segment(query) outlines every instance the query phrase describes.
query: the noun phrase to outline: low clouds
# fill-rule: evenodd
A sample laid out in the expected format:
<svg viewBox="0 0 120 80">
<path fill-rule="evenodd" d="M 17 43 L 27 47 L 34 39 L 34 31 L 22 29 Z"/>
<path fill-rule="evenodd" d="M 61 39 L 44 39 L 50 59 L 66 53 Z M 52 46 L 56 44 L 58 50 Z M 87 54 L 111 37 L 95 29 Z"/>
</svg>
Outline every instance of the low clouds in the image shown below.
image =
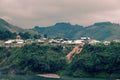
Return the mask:
<svg viewBox="0 0 120 80">
<path fill-rule="evenodd" d="M 120 21 L 120 4 L 119 6 L 120 1 L 118 0 L 1 0 L 0 5 L 0 17 L 2 17 L 6 19 L 13 20 L 12 22 L 16 25 L 20 26 L 24 28 L 31 28 L 35 26 L 35 25 L 44 26 L 52 25 L 56 23 L 57 22 L 69 22 L 73 24 L 77 24 L 86 25 L 93 24 L 94 22 L 103 21 L 108 21 L 115 22 L 119 23 Z"/>
</svg>

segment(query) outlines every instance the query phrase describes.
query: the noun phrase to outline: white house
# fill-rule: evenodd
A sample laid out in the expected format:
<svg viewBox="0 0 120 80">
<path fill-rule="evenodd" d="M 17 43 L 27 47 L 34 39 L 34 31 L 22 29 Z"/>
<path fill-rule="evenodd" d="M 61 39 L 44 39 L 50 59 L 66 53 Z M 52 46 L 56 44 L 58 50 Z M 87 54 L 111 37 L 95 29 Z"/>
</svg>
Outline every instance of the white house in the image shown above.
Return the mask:
<svg viewBox="0 0 120 80">
<path fill-rule="evenodd" d="M 90 40 L 90 37 L 81 37 L 81 40 Z"/>
<path fill-rule="evenodd" d="M 23 44 L 24 42 L 24 40 L 20 39 L 15 39 L 16 44 Z"/>
<path fill-rule="evenodd" d="M 77 44 L 84 44 L 84 40 L 74 40 L 74 42 L 72 43 Z"/>
<path fill-rule="evenodd" d="M 110 41 L 104 41 L 103 44 L 105 45 L 109 45 L 110 43 Z"/>
<path fill-rule="evenodd" d="M 90 39 L 89 44 L 94 45 L 98 43 L 102 43 L 100 41 L 96 40 L 91 40 Z"/>
<path fill-rule="evenodd" d="M 17 46 L 21 47 L 24 43 L 24 40 L 20 39 L 15 39 L 11 40 L 5 41 L 4 45 L 7 47 L 13 47 Z"/>
<path fill-rule="evenodd" d="M 45 43 L 45 40 L 38 39 L 37 42 L 40 43 Z"/>
<path fill-rule="evenodd" d="M 72 40 L 66 40 L 68 41 L 63 41 L 60 43 L 67 44 L 72 44 Z"/>
<path fill-rule="evenodd" d="M 13 47 L 14 45 L 15 40 L 9 40 L 4 42 L 5 47 Z"/>
</svg>

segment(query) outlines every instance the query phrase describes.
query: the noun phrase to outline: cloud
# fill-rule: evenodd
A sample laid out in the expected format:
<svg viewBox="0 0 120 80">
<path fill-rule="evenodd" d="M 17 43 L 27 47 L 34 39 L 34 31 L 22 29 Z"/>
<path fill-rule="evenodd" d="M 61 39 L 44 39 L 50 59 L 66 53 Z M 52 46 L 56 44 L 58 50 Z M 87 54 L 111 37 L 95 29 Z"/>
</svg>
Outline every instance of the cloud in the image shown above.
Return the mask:
<svg viewBox="0 0 120 80">
<path fill-rule="evenodd" d="M 0 5 L 0 17 L 6 16 L 12 19 L 16 25 L 26 28 L 34 27 L 35 25 L 46 26 L 55 24 L 57 22 L 70 22 L 74 24 L 88 25 L 98 21 L 105 21 L 120 22 L 120 4 L 119 6 L 120 1 L 118 0 L 1 0 Z"/>
</svg>

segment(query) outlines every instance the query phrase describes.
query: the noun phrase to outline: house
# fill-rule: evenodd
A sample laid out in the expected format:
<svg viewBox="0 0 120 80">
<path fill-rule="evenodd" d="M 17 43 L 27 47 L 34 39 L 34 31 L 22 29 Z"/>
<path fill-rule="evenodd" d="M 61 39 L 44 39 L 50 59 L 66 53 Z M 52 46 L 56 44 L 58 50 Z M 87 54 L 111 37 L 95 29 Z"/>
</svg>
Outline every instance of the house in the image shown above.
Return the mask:
<svg viewBox="0 0 120 80">
<path fill-rule="evenodd" d="M 115 42 L 120 43 L 120 40 L 116 39 L 112 41 Z"/>
<path fill-rule="evenodd" d="M 110 43 L 110 41 L 104 41 L 103 44 L 105 45 L 109 45 Z"/>
<path fill-rule="evenodd" d="M 91 40 L 90 39 L 89 44 L 94 45 L 98 43 L 102 43 L 100 41 L 96 40 Z"/>
<path fill-rule="evenodd" d="M 81 40 L 83 40 L 85 44 L 88 44 L 90 40 L 90 37 L 81 37 Z"/>
<path fill-rule="evenodd" d="M 59 40 L 51 39 L 47 42 L 52 43 L 60 44 L 59 43 L 61 42 Z"/>
<path fill-rule="evenodd" d="M 20 39 L 11 39 L 13 40 L 9 40 L 4 42 L 4 46 L 8 48 L 11 47 L 20 47 L 24 45 L 24 40 Z"/>
<path fill-rule="evenodd" d="M 74 39 L 73 44 L 84 44 L 84 40 L 75 40 Z"/>
<path fill-rule="evenodd" d="M 24 40 L 20 39 L 15 39 L 15 43 L 14 46 L 19 47 L 23 46 L 24 44 Z"/>
<path fill-rule="evenodd" d="M 90 37 L 81 37 L 81 40 L 90 40 Z"/>
<path fill-rule="evenodd" d="M 9 40 L 4 42 L 4 46 L 8 48 L 10 47 L 14 47 L 15 40 Z"/>
<path fill-rule="evenodd" d="M 65 41 L 60 42 L 63 44 L 72 44 L 72 40 L 69 40 Z"/>
<path fill-rule="evenodd" d="M 45 40 L 37 39 L 36 42 L 39 43 L 45 43 Z"/>
<path fill-rule="evenodd" d="M 28 39 L 24 41 L 26 45 L 27 44 L 31 44 L 35 41 L 31 39 Z"/>
</svg>

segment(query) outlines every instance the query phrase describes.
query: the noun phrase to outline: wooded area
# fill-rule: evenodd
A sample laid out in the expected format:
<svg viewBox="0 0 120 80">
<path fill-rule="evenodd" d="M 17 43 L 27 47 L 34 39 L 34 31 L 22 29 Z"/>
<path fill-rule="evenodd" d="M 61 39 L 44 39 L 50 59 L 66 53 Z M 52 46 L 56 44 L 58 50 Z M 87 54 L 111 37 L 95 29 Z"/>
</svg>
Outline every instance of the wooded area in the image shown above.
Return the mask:
<svg viewBox="0 0 120 80">
<path fill-rule="evenodd" d="M 65 56 L 72 50 L 73 46 L 67 45 L 59 45 L 41 44 L 36 44 L 36 43 L 24 45 L 23 47 L 17 47 L 9 49 L 2 47 L 0 47 L 0 73 L 11 73 L 18 74 L 43 73 L 56 73 L 62 75 L 72 76 L 77 77 L 91 77 L 110 78 L 120 78 L 120 43 L 116 43 L 112 42 L 111 44 L 107 45 L 100 44 L 92 45 L 86 45 L 84 46 L 82 51 L 80 54 L 76 54 L 72 59 L 73 60 L 69 65 L 67 62 Z"/>
</svg>

